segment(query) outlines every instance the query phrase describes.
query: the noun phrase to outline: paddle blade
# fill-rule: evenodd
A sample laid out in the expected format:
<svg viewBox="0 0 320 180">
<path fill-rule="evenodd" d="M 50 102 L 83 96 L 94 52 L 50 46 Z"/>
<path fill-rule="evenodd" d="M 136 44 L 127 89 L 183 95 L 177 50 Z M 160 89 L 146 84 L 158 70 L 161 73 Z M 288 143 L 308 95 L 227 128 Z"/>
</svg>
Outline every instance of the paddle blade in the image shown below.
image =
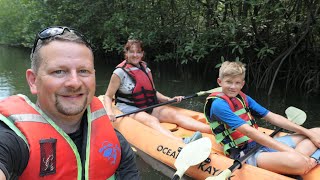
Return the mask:
<svg viewBox="0 0 320 180">
<path fill-rule="evenodd" d="M 210 154 L 212 145 L 211 141 L 208 137 L 204 137 L 195 141 L 193 141 L 188 144 L 182 149 L 177 158 L 174 164 L 177 170 L 176 174 L 177 174 L 181 177 L 184 173 L 189 167 L 200 163 L 206 159 Z"/>
<path fill-rule="evenodd" d="M 225 180 L 229 178 L 232 174 L 232 172 L 228 169 L 227 169 L 222 172 L 217 176 L 211 176 L 206 178 L 205 180 Z"/>
<path fill-rule="evenodd" d="M 220 87 L 215 88 L 207 91 L 206 90 L 207 94 L 210 94 L 214 92 L 222 92 L 222 88 Z"/>
<path fill-rule="evenodd" d="M 300 125 L 302 125 L 306 120 L 307 116 L 305 112 L 300 109 L 299 109 L 295 107 L 292 106 L 288 107 L 285 111 L 285 113 L 288 119 L 294 123 Z"/>
<path fill-rule="evenodd" d="M 201 96 L 213 93 L 214 92 L 221 92 L 222 91 L 221 87 L 217 87 L 219 88 L 215 88 L 210 90 L 205 91 L 201 91 L 195 94 L 198 96 Z"/>
</svg>

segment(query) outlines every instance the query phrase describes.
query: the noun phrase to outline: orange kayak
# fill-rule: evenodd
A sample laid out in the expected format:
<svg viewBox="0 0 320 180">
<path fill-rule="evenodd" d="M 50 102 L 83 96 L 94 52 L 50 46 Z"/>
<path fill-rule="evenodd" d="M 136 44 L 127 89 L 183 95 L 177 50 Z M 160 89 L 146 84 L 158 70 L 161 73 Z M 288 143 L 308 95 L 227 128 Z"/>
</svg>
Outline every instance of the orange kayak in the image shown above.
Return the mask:
<svg viewBox="0 0 320 180">
<path fill-rule="evenodd" d="M 128 141 L 136 150 L 137 154 L 154 168 L 160 170 L 168 176 L 172 177 L 175 168 L 174 163 L 180 151 L 185 145 L 182 143 L 168 138 L 157 131 L 148 127 L 129 117 L 125 116 L 117 119 L 117 120 L 113 125 L 116 129 L 120 131 Z M 207 160 L 197 165 L 190 167 L 184 174 L 194 179 L 198 179 L 202 180 L 208 177 L 217 175 L 221 172 L 229 167 L 233 164 L 233 160 L 225 156 L 220 145 L 216 143 L 213 134 L 202 133 L 204 137 L 209 137 L 212 142 L 212 150 Z M 270 180 L 281 180 L 294 179 L 289 177 L 246 164 L 244 164 L 241 169 L 235 170 L 230 179 L 235 180 L 249 180 L 256 179 L 263 180 L 261 179 Z M 171 131 L 177 136 L 182 138 L 183 137 L 191 136 L 194 132 L 177 126 L 176 124 L 163 123 L 162 125 Z M 196 120 L 201 122 L 206 123 L 206 119 L 202 113 L 177 107 L 173 107 L 179 112 L 191 117 Z M 320 178 L 320 165 L 302 177 L 305 180 L 315 180 Z M 268 134 L 272 133 L 272 130 L 264 128 L 259 128 L 259 130 Z M 117 114 L 122 114 L 115 106 L 113 111 Z M 281 133 L 278 135 L 285 135 L 285 133 Z M 166 167 L 169 170 L 162 170 Z M 103 98 L 101 95 L 99 98 Z"/>
</svg>

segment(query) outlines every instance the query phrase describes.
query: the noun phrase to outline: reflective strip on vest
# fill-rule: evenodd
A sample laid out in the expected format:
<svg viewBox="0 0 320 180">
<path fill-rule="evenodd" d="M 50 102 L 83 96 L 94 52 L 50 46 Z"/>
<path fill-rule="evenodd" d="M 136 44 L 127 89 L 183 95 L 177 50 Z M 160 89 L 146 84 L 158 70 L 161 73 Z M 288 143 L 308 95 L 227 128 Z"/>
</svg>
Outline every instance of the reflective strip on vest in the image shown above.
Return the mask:
<svg viewBox="0 0 320 180">
<path fill-rule="evenodd" d="M 234 114 L 239 115 L 237 116 L 247 113 L 247 110 L 244 108 L 243 108 L 239 110 L 234 112 Z"/>
<path fill-rule="evenodd" d="M 18 115 L 10 115 L 8 118 L 12 120 L 14 122 L 35 122 L 48 123 L 42 116 L 38 114 L 39 115 L 35 114 L 20 114 Z"/>
<path fill-rule="evenodd" d="M 104 108 L 102 108 L 98 110 L 91 113 L 91 118 L 93 122 L 95 120 L 106 114 L 106 112 Z"/>
</svg>

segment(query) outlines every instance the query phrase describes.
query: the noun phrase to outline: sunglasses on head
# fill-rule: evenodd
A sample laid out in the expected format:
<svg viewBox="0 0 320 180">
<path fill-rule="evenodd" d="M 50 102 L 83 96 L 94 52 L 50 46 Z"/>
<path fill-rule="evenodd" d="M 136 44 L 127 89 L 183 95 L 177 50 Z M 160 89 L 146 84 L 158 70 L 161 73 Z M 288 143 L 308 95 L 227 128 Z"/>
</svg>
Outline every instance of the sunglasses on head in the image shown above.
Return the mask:
<svg viewBox="0 0 320 180">
<path fill-rule="evenodd" d="M 60 35 L 62 35 L 65 31 L 66 30 L 77 35 L 77 36 L 81 37 L 81 39 L 85 42 L 87 46 L 91 47 L 91 45 L 87 40 L 84 35 L 83 35 L 79 32 L 74 29 L 68 27 L 60 26 L 54 26 L 43 29 L 39 32 L 36 36 L 32 50 L 32 55 L 34 52 L 36 47 L 39 40 L 43 40 L 48 39 L 55 36 Z"/>
</svg>

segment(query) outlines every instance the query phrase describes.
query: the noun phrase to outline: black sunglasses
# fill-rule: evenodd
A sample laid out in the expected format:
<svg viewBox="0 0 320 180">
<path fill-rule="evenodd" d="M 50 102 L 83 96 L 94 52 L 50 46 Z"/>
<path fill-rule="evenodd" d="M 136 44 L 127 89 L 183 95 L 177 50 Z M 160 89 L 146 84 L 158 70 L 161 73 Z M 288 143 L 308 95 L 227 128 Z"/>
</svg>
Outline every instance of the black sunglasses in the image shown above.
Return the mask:
<svg viewBox="0 0 320 180">
<path fill-rule="evenodd" d="M 91 45 L 85 36 L 79 32 L 74 29 L 68 27 L 60 26 L 51 26 L 53 27 L 48 27 L 40 31 L 36 36 L 32 50 L 32 55 L 34 52 L 36 47 L 39 40 L 39 39 L 42 40 L 48 39 L 55 36 L 60 35 L 62 35 L 64 32 L 66 30 L 77 35 L 77 36 L 81 37 L 81 39 L 85 42 L 87 46 L 92 47 Z"/>
</svg>

